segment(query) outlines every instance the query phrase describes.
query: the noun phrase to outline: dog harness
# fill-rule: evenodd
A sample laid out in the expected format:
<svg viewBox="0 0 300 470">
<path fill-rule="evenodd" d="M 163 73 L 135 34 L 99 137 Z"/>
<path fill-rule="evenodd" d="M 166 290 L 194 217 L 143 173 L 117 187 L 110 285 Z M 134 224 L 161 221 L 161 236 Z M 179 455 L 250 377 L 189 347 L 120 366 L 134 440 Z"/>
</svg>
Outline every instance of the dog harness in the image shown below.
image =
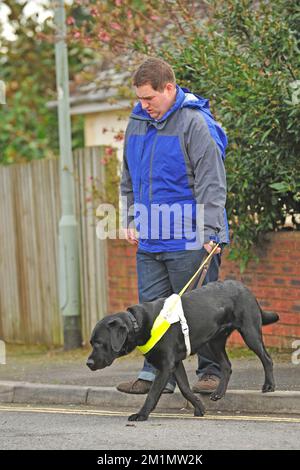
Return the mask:
<svg viewBox="0 0 300 470">
<path fill-rule="evenodd" d="M 145 345 L 136 347 L 144 354 L 148 353 L 158 342 L 166 332 L 172 324 L 180 321 L 186 347 L 186 358 L 191 354 L 191 348 L 189 334 L 189 330 L 182 306 L 181 297 L 193 281 L 205 266 L 208 270 L 208 264 L 219 246 L 219 244 L 211 240 L 209 244 L 213 247 L 211 251 L 198 269 L 178 294 L 173 294 L 165 300 L 163 308 L 155 320 L 151 329 L 150 338 Z"/>
<path fill-rule="evenodd" d="M 151 330 L 150 338 L 145 345 L 136 347 L 144 354 L 148 353 L 158 342 L 166 332 L 172 324 L 179 322 L 181 323 L 182 333 L 183 333 L 187 352 L 186 357 L 188 357 L 191 353 L 191 348 L 189 334 L 189 330 L 182 306 L 181 297 L 177 294 L 173 294 L 165 300 L 163 308 L 155 320 Z"/>
</svg>

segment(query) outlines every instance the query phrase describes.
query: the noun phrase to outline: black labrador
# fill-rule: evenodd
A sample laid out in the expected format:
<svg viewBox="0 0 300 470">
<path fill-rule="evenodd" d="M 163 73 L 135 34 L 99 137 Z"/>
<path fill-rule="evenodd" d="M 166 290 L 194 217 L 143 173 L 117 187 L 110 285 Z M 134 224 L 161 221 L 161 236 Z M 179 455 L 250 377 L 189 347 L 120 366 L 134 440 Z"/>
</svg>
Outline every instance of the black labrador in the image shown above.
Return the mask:
<svg viewBox="0 0 300 470">
<path fill-rule="evenodd" d="M 272 392 L 275 388 L 273 373 L 273 363 L 263 344 L 262 331 L 262 326 L 276 322 L 279 318 L 277 314 L 272 312 L 263 312 L 253 294 L 240 282 L 228 280 L 223 282 L 212 282 L 205 286 L 186 293 L 182 297 L 182 304 L 190 332 L 191 354 L 195 354 L 202 345 L 208 343 L 213 354 L 221 369 L 221 379 L 216 391 L 209 396 L 213 400 L 221 399 L 225 394 L 231 372 L 231 364 L 227 356 L 225 348 L 227 339 L 234 330 L 238 330 L 248 346 L 260 359 L 264 368 L 265 381 L 261 392 Z M 147 302 L 129 307 L 126 311 L 107 316 L 96 324 L 91 337 L 92 352 L 87 361 L 87 366 L 93 371 L 107 367 L 118 357 L 128 354 L 139 345 L 144 345 L 149 339 L 152 326 L 155 319 L 161 310 L 165 299 L 161 298 L 152 302 Z M 171 374 L 174 374 L 180 390 L 185 398 L 193 404 L 195 416 L 204 416 L 204 407 L 200 399 L 193 394 L 190 388 L 183 362 L 186 356 L 186 348 L 180 323 L 174 323 L 155 346 L 144 356 L 158 371 L 144 404 L 139 412 L 129 417 L 130 421 L 146 421 L 150 413 L 155 407 Z"/>
</svg>

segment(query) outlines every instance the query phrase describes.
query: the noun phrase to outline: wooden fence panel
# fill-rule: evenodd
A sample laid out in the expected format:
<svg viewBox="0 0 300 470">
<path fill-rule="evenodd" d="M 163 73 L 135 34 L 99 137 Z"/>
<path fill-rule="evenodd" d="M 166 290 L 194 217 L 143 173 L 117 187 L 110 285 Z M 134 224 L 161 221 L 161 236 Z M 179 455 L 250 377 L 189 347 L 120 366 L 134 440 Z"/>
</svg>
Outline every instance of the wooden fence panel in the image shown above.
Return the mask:
<svg viewBox="0 0 300 470">
<path fill-rule="evenodd" d="M 0 168 L 0 185 L 2 196 L 0 200 L 0 338 L 5 341 L 15 343 L 61 345 L 63 341 L 61 313 L 59 309 L 58 286 L 58 226 L 60 215 L 60 194 L 58 160 L 43 160 Z M 81 270 L 81 311 L 83 340 L 88 341 L 91 330 L 97 320 L 105 316 L 107 303 L 106 272 L 106 242 L 97 240 L 94 213 L 91 206 L 93 202 L 87 200 L 86 189 L 87 179 L 92 176 L 103 183 L 104 179 L 103 166 L 101 162 L 102 151 L 99 147 L 77 151 L 74 156 L 76 183 L 76 202 Z"/>
<path fill-rule="evenodd" d="M 102 153 L 102 149 L 98 147 L 91 147 L 74 152 L 74 164 L 75 178 L 77 182 L 76 202 L 77 214 L 80 231 L 80 262 L 82 275 L 81 278 L 81 308 L 85 313 L 82 317 L 82 329 L 84 337 L 88 340 L 92 329 L 97 321 L 105 316 L 107 309 L 107 293 L 108 289 L 107 274 L 107 266 L 106 241 L 99 240 L 96 236 L 96 220 L 95 215 L 97 200 L 96 202 L 90 189 L 93 184 L 96 184 L 100 190 L 104 187 L 105 174 L 104 173 L 104 167 L 101 163 Z"/>
<path fill-rule="evenodd" d="M 17 239 L 16 220 L 15 205 L 13 188 L 15 183 L 11 169 L 3 167 L 0 172 L 0 186 L 1 190 L 0 207 L 0 303 L 0 336 L 3 340 L 5 331 L 5 337 L 10 338 L 14 337 L 15 332 L 20 329 L 20 310 L 18 290 L 18 281 L 16 265 L 17 255 L 16 237 Z"/>
</svg>

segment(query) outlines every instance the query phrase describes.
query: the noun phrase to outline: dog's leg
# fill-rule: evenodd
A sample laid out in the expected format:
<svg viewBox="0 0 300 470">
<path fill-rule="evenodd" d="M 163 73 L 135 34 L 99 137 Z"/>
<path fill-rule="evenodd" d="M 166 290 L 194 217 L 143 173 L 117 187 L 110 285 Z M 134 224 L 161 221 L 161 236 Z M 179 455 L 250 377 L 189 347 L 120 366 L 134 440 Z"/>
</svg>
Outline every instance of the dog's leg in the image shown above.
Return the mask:
<svg viewBox="0 0 300 470">
<path fill-rule="evenodd" d="M 263 393 L 269 392 L 273 392 L 275 389 L 275 383 L 273 373 L 273 363 L 271 358 L 266 350 L 264 345 L 261 331 L 257 331 L 257 329 L 252 327 L 251 329 L 246 328 L 240 331 L 243 338 L 248 347 L 258 356 L 262 363 L 264 369 L 265 375 L 265 379 L 264 384 L 262 388 Z"/>
<path fill-rule="evenodd" d="M 203 404 L 200 399 L 193 394 L 190 388 L 186 372 L 182 361 L 180 361 L 177 366 L 174 372 L 178 386 L 183 396 L 190 402 L 191 402 L 194 407 L 194 416 L 203 416 L 205 411 Z"/>
<path fill-rule="evenodd" d="M 227 334 L 221 334 L 209 342 L 209 345 L 216 360 L 220 367 L 221 373 L 221 378 L 219 384 L 217 388 L 210 396 L 210 400 L 216 401 L 220 399 L 225 395 L 230 377 L 232 372 L 231 365 L 227 355 L 225 347 L 228 336 Z"/>
<path fill-rule="evenodd" d="M 143 406 L 139 412 L 128 417 L 128 421 L 143 421 L 147 420 L 150 413 L 156 406 L 159 399 L 168 381 L 172 372 L 169 368 L 166 370 L 158 371 L 154 381 L 148 393 L 147 397 Z"/>
</svg>

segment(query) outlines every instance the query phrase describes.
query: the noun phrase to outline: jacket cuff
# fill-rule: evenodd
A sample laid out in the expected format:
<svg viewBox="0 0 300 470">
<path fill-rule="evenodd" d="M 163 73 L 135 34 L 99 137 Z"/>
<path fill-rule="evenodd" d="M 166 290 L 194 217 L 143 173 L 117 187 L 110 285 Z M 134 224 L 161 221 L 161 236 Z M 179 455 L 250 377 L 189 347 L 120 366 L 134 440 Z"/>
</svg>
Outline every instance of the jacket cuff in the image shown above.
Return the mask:
<svg viewBox="0 0 300 470">
<path fill-rule="evenodd" d="M 217 233 L 212 233 L 211 229 L 209 230 L 205 230 L 204 237 L 204 244 L 209 243 L 211 241 L 212 241 L 217 244 L 218 243 L 220 243 L 220 239 Z"/>
</svg>

